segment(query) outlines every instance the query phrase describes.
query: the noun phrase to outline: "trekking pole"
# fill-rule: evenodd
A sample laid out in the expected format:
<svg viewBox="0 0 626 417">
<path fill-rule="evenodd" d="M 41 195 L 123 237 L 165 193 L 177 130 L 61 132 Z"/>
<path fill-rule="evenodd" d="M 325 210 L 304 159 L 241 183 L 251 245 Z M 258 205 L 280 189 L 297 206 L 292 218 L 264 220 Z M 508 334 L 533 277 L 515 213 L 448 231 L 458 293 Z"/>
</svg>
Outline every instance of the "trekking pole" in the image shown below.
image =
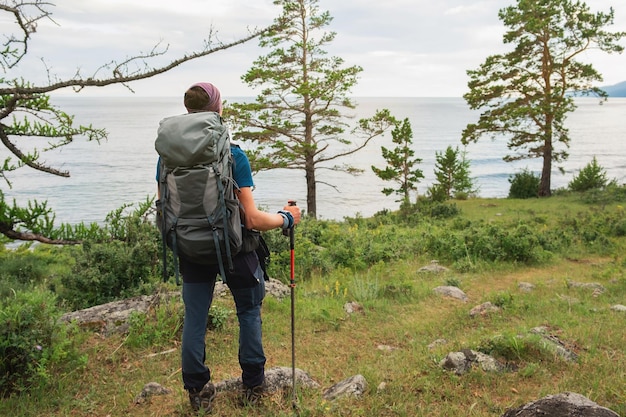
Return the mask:
<svg viewBox="0 0 626 417">
<path fill-rule="evenodd" d="M 290 284 L 291 306 L 291 337 L 292 359 L 292 407 L 297 409 L 296 392 L 296 382 L 295 359 L 295 285 L 295 246 L 294 225 L 288 231 L 290 242 Z M 296 206 L 296 201 L 291 200 L 287 201 L 289 206 Z M 286 230 L 283 234 L 287 234 Z"/>
</svg>

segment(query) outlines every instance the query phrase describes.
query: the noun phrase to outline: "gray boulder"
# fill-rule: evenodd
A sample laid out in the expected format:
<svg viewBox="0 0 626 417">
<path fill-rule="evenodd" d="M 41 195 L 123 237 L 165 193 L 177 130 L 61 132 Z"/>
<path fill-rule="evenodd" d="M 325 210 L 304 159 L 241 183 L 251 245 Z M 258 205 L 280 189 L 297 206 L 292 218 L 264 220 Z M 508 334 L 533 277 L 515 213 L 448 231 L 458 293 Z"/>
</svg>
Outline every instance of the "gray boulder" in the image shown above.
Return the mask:
<svg viewBox="0 0 626 417">
<path fill-rule="evenodd" d="M 601 406 L 579 394 L 570 392 L 547 396 L 534 402 L 529 403 L 518 408 L 507 411 L 502 417 L 544 417 L 548 416 L 553 417 L 619 417 L 619 415 L 611 410 Z"/>
<path fill-rule="evenodd" d="M 265 376 L 266 392 L 271 393 L 287 389 L 292 389 L 292 382 L 293 372 L 291 367 L 275 367 L 265 370 Z M 320 388 L 319 384 L 310 377 L 307 373 L 297 367 L 295 370 L 296 384 L 296 388 L 304 387 L 305 388 Z M 237 392 L 241 390 L 243 386 L 240 377 L 217 382 L 215 385 L 217 392 L 228 391 Z"/>
<path fill-rule="evenodd" d="M 323 396 L 324 399 L 330 401 L 342 397 L 349 396 L 360 397 L 366 392 L 368 384 L 365 378 L 361 375 L 355 375 L 336 384 L 324 391 Z"/>
<path fill-rule="evenodd" d="M 489 314 L 501 311 L 501 308 L 495 305 L 490 302 L 486 302 L 471 309 L 469 313 L 470 317 L 483 316 L 489 315 Z"/>
<path fill-rule="evenodd" d="M 143 388 L 140 394 L 137 395 L 134 400 L 135 404 L 141 404 L 149 400 L 152 396 L 165 395 L 171 394 L 171 390 L 168 389 L 155 382 L 148 382 Z"/>
<path fill-rule="evenodd" d="M 434 289 L 434 292 L 440 295 L 449 297 L 457 299 L 466 302 L 468 299 L 467 295 L 463 291 L 457 287 L 453 286 L 439 286 Z"/>
<path fill-rule="evenodd" d="M 437 260 L 432 260 L 429 265 L 424 266 L 419 269 L 418 272 L 440 273 L 446 272 L 450 270 L 449 269 L 443 266 L 441 266 Z"/>
<path fill-rule="evenodd" d="M 440 362 L 440 366 L 447 370 L 456 372 L 455 374 L 460 375 L 464 374 L 470 370 L 474 365 L 479 366 L 484 372 L 497 372 L 505 370 L 505 366 L 492 357 L 488 355 L 468 349 L 463 349 L 462 351 L 456 352 L 451 352 Z"/>
</svg>

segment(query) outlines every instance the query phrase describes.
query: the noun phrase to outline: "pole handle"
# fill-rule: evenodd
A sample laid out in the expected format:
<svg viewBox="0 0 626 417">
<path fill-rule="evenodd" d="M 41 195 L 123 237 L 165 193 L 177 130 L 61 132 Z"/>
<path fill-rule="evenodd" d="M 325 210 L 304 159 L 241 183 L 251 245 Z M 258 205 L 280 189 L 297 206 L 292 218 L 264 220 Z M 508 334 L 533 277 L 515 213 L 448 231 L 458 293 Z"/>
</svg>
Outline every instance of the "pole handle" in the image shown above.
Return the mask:
<svg viewBox="0 0 626 417">
<path fill-rule="evenodd" d="M 292 250 L 294 248 L 293 235 L 293 231 L 294 227 L 292 226 L 291 228 L 283 230 L 282 232 L 284 236 L 289 236 L 290 238 L 290 246 Z M 288 200 L 287 206 L 296 206 L 296 201 L 294 200 Z"/>
</svg>

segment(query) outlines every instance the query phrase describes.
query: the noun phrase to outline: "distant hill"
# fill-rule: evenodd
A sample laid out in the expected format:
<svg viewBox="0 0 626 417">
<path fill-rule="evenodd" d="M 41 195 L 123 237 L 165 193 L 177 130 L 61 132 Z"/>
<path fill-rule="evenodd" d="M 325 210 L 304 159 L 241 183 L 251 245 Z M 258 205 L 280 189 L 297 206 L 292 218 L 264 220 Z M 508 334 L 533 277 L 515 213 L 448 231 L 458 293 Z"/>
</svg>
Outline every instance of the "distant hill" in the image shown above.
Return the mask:
<svg viewBox="0 0 626 417">
<path fill-rule="evenodd" d="M 610 97 L 626 97 L 626 81 L 610 86 L 605 86 L 601 87 L 603 90 L 607 92 Z"/>
</svg>

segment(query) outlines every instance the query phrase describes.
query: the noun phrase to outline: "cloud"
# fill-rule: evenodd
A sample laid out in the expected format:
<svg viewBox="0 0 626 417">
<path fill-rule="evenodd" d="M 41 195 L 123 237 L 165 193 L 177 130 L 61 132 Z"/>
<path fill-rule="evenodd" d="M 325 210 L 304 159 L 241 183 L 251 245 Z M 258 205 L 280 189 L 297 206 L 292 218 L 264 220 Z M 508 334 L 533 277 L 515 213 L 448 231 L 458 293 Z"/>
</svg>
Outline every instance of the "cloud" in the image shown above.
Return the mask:
<svg viewBox="0 0 626 417">
<path fill-rule="evenodd" d="M 500 0 L 387 0 L 319 0 L 319 10 L 328 10 L 333 19 L 327 30 L 337 32 L 335 40 L 325 48 L 330 55 L 342 57 L 347 65 L 358 65 L 364 69 L 359 82 L 353 90 L 354 95 L 409 96 L 460 96 L 465 92 L 467 81 L 466 71 L 477 67 L 487 56 L 506 50 L 501 40 L 505 29 L 497 15 L 499 9 L 514 2 L 504 3 Z M 58 24 L 42 21 L 33 37 L 29 55 L 19 69 L 19 75 L 40 83 L 47 82 L 49 74 L 57 74 L 62 80 L 73 76 L 78 68 L 82 74 L 92 74 L 105 63 L 150 51 L 156 45 L 169 48 L 161 63 L 202 48 L 212 28 L 217 40 L 228 42 L 241 38 L 253 27 L 263 27 L 271 24 L 280 11 L 271 0 L 232 0 L 217 2 L 202 0 L 57 0 L 53 9 L 53 17 Z M 184 65 L 167 74 L 132 85 L 140 95 L 173 95 L 189 84 L 198 80 L 211 80 L 222 86 L 225 95 L 255 95 L 254 91 L 242 83 L 241 78 L 257 57 L 269 51 L 259 48 L 257 40 Z M 604 75 L 606 83 L 616 83 L 625 79 L 626 55 L 609 55 L 590 52 L 584 56 Z M 626 30 L 626 7 L 617 7 L 614 30 Z M 84 91 L 88 94 L 129 94 L 122 87 Z M 613 0 L 593 0 L 592 10 L 608 10 Z"/>
</svg>

